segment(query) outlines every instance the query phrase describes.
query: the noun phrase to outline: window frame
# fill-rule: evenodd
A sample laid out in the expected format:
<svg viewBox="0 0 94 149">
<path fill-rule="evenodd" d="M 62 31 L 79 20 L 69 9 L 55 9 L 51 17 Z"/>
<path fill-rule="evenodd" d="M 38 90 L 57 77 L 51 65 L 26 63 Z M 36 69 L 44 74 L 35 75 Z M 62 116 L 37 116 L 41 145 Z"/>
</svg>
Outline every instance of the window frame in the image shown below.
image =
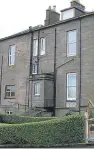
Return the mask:
<svg viewBox="0 0 94 149">
<path fill-rule="evenodd" d="M 69 72 L 71 73 L 67 73 L 66 77 L 67 79 L 66 83 L 67 83 L 66 87 L 67 95 L 67 101 L 66 102 L 70 101 L 68 102 L 74 102 L 75 101 L 76 103 L 76 98 L 78 97 L 73 98 L 69 98 L 68 95 L 69 86 L 70 88 L 73 87 L 75 87 L 76 89 L 76 93 L 77 95 L 77 73 L 75 72 Z M 69 75 L 75 75 L 76 77 L 76 81 L 75 79 L 76 83 L 76 86 L 70 86 L 68 84 L 68 79 Z"/>
<path fill-rule="evenodd" d="M 67 57 L 76 56 L 77 52 L 77 31 L 78 30 L 75 29 L 67 31 Z M 76 34 L 76 38 L 75 41 L 71 42 L 69 40 L 69 34 L 70 32 L 74 32 L 75 30 Z M 69 46 L 70 45 L 72 44 L 76 44 L 76 46 L 75 53 L 71 52 L 70 53 Z"/>
<path fill-rule="evenodd" d="M 8 66 L 11 67 L 9 66 L 14 66 L 15 65 L 16 55 L 16 45 L 14 44 L 9 46 L 8 55 Z M 15 47 L 15 50 L 13 55 L 11 54 L 10 53 L 11 47 Z M 11 62 L 11 58 L 14 58 L 14 63 L 12 65 Z"/>
<path fill-rule="evenodd" d="M 46 44 L 46 40 L 45 37 L 41 37 L 40 40 L 40 53 L 41 57 L 43 55 L 45 55 Z M 43 41 L 43 46 L 42 43 L 42 39 Z"/>
<path fill-rule="evenodd" d="M 33 63 L 32 68 L 32 74 L 37 74 L 38 70 L 38 65 L 36 61 L 35 63 Z M 34 72 L 34 64 L 35 66 L 36 67 Z"/>
<path fill-rule="evenodd" d="M 75 17 L 75 8 L 73 8 L 63 11 L 62 12 L 61 16 L 61 20 L 67 20 L 72 18 Z M 68 11 L 72 11 L 71 15 L 72 13 L 72 15 L 68 17 L 64 17 L 65 14 L 63 13 L 69 12 L 70 15 L 70 12 Z"/>
<path fill-rule="evenodd" d="M 38 43 L 38 39 L 33 39 L 33 55 L 34 57 L 38 55 Z M 36 42 L 37 44 L 35 44 L 35 40 Z M 36 49 L 36 54 L 35 52 Z"/>
<path fill-rule="evenodd" d="M 9 94 L 11 95 L 12 91 L 8 92 L 10 91 L 7 91 L 7 87 L 14 87 L 14 90 L 15 90 L 15 85 L 6 85 L 5 88 L 5 99 L 15 99 L 15 95 L 14 96 L 7 96 L 7 93 L 11 93 Z M 15 93 L 15 91 L 14 91 L 14 95 Z"/>
<path fill-rule="evenodd" d="M 40 82 L 36 82 L 35 84 L 34 82 L 34 96 L 40 96 Z M 39 93 L 35 93 L 38 91 L 38 86 L 36 86 L 37 85 L 39 84 Z M 35 85 L 36 87 L 36 88 L 35 90 Z"/>
</svg>

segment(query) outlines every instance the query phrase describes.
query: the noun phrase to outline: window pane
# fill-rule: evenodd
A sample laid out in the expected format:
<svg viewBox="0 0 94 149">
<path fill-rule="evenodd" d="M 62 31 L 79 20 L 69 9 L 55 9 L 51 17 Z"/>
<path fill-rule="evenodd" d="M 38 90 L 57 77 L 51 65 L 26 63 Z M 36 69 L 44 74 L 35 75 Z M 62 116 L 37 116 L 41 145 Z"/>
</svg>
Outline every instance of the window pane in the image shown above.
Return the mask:
<svg viewBox="0 0 94 149">
<path fill-rule="evenodd" d="M 68 41 L 69 43 L 76 42 L 76 30 L 68 32 Z"/>
<path fill-rule="evenodd" d="M 15 90 L 14 86 L 11 86 L 11 92 L 15 92 Z"/>
<path fill-rule="evenodd" d="M 40 95 L 40 83 L 37 83 L 37 94 Z"/>
<path fill-rule="evenodd" d="M 35 83 L 34 86 L 34 94 L 36 95 L 40 95 L 40 83 Z"/>
<path fill-rule="evenodd" d="M 7 90 L 6 88 L 7 91 L 11 91 L 11 86 L 7 86 Z"/>
<path fill-rule="evenodd" d="M 73 9 L 72 9 L 62 12 L 62 18 L 60 19 L 64 20 L 74 17 L 74 13 Z"/>
<path fill-rule="evenodd" d="M 10 45 L 9 52 L 9 66 L 16 64 L 15 63 L 15 45 L 11 46 Z"/>
<path fill-rule="evenodd" d="M 10 97 L 10 92 L 6 92 L 6 96 L 9 97 Z"/>
<path fill-rule="evenodd" d="M 68 55 L 76 55 L 76 43 L 71 43 L 73 44 L 68 44 Z"/>
<path fill-rule="evenodd" d="M 34 93 L 36 96 L 37 92 L 37 84 L 34 84 Z"/>
<path fill-rule="evenodd" d="M 37 56 L 38 48 L 38 40 L 34 40 L 33 45 L 33 56 Z"/>
<path fill-rule="evenodd" d="M 41 38 L 40 47 L 40 55 L 44 55 L 45 53 L 45 38 Z"/>
<path fill-rule="evenodd" d="M 11 92 L 11 96 L 15 96 L 15 92 Z"/>
<path fill-rule="evenodd" d="M 11 56 L 9 56 L 9 67 L 11 64 Z"/>
<path fill-rule="evenodd" d="M 13 46 L 11 46 L 11 55 L 15 55 L 15 45 Z"/>
<path fill-rule="evenodd" d="M 76 86 L 76 74 L 70 74 L 72 75 L 68 75 L 68 84 L 66 85 L 71 86 Z"/>
<path fill-rule="evenodd" d="M 68 98 L 71 98 L 76 99 L 76 87 L 68 87 Z"/>
<path fill-rule="evenodd" d="M 37 63 L 35 63 L 34 65 L 33 63 L 33 67 L 32 70 L 33 68 L 32 72 L 33 74 L 37 74 Z"/>
<path fill-rule="evenodd" d="M 9 49 L 9 55 L 11 55 L 11 46 Z"/>
<path fill-rule="evenodd" d="M 15 55 L 12 55 L 11 58 L 11 65 L 14 65 L 15 63 Z"/>
</svg>

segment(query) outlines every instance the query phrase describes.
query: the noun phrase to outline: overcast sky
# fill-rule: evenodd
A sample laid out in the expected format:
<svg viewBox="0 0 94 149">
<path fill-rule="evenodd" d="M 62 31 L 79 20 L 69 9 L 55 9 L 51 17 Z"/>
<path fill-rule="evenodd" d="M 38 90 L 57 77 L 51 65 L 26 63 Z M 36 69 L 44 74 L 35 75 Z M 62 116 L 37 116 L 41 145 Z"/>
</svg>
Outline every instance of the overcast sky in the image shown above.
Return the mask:
<svg viewBox="0 0 94 149">
<path fill-rule="evenodd" d="M 46 15 L 45 11 L 48 7 L 49 5 L 54 6 L 52 5 L 56 5 L 56 9 L 59 13 L 61 10 L 70 6 L 70 0 L 0 0 L 0 38 L 11 35 L 12 34 L 19 32 L 26 29 L 30 26 L 35 26 L 40 24 L 44 24 L 45 15 Z M 84 4 L 86 6 L 86 10 L 89 11 L 90 11 L 94 10 L 94 0 L 81 0 L 82 4 Z"/>
</svg>

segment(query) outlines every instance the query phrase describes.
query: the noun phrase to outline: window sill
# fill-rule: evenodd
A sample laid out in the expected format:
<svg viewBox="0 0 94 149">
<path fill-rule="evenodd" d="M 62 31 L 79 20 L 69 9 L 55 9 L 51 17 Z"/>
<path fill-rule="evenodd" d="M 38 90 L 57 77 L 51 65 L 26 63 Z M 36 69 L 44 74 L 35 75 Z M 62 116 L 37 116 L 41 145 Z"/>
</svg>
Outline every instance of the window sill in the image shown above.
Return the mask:
<svg viewBox="0 0 94 149">
<path fill-rule="evenodd" d="M 41 95 L 37 94 L 33 96 L 38 97 Z"/>
<path fill-rule="evenodd" d="M 68 100 L 65 102 L 76 102 L 76 100 Z"/>
<path fill-rule="evenodd" d="M 12 66 L 8 66 L 8 68 L 15 68 L 15 65 L 10 65 Z"/>
<path fill-rule="evenodd" d="M 37 75 L 37 73 L 32 73 L 32 75 Z"/>
<path fill-rule="evenodd" d="M 78 55 L 67 55 L 67 57 L 76 57 Z"/>
<path fill-rule="evenodd" d="M 3 99 L 17 99 L 14 97 L 10 98 L 12 97 L 6 97 Z"/>
</svg>

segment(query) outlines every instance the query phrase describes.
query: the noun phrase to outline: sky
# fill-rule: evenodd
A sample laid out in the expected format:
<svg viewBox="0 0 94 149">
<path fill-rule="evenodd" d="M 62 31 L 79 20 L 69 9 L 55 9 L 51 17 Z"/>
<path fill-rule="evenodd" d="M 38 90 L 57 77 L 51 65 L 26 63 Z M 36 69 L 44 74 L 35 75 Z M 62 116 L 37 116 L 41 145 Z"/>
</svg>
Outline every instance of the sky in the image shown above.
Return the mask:
<svg viewBox="0 0 94 149">
<path fill-rule="evenodd" d="M 0 38 L 2 38 L 11 35 L 29 28 L 29 26 L 36 26 L 40 24 L 43 24 L 44 26 L 44 22 L 46 15 L 46 11 L 45 11 L 51 4 L 51 6 L 56 5 L 56 11 L 60 13 L 60 9 L 61 10 L 70 6 L 70 1 L 72 0 L 0 0 Z M 86 11 L 94 11 L 94 0 L 80 0 L 82 4 L 86 6 Z"/>
</svg>

